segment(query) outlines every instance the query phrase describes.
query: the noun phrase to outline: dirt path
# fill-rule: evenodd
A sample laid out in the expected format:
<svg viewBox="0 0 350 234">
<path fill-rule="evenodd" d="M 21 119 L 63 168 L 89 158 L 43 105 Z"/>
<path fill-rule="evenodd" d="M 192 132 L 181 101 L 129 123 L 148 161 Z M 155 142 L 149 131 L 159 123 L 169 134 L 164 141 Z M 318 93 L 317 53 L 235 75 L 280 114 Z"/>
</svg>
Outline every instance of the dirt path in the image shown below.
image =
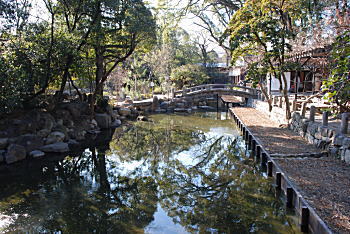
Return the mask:
<svg viewBox="0 0 350 234">
<path fill-rule="evenodd" d="M 274 159 L 286 173 L 287 171 L 288 177 L 300 188 L 300 191 L 309 204 L 315 208 L 319 216 L 331 227 L 334 232 L 341 233 L 350 233 L 350 167 L 344 164 L 339 160 L 331 158 L 310 158 L 306 159 Z"/>
<path fill-rule="evenodd" d="M 350 166 L 345 164 L 337 159 L 326 157 L 321 158 L 275 158 L 274 160 L 288 176 L 291 181 L 300 189 L 300 191 L 309 204 L 314 207 L 317 213 L 335 233 L 350 233 Z M 294 154 L 320 152 L 316 147 L 308 143 L 301 137 L 287 128 L 280 128 L 278 123 L 273 122 L 270 118 L 263 113 L 253 108 L 231 108 L 234 112 L 260 141 L 268 152 L 274 154 Z"/>
<path fill-rule="evenodd" d="M 253 108 L 243 108 L 237 107 L 235 108 L 231 108 L 234 112 L 244 123 L 261 142 L 266 150 L 271 154 L 292 154 L 315 153 L 320 153 L 321 151 L 314 146 L 308 143 L 301 137 L 295 133 L 286 128 L 280 128 L 278 123 L 274 122 L 267 116 L 263 113 Z"/>
</svg>

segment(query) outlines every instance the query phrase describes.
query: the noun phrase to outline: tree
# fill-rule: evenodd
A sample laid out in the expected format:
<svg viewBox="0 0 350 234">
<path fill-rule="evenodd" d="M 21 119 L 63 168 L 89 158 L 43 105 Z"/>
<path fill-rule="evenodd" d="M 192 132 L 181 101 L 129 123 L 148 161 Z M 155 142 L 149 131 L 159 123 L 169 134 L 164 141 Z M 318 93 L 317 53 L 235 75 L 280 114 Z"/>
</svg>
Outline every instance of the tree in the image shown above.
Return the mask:
<svg viewBox="0 0 350 234">
<path fill-rule="evenodd" d="M 350 112 L 350 56 L 350 30 L 346 31 L 337 37 L 332 49 L 331 62 L 330 66 L 331 68 L 331 72 L 330 77 L 326 80 L 324 82 L 322 89 L 325 93 L 325 98 L 332 102 L 337 104 L 340 112 Z"/>
<path fill-rule="evenodd" d="M 302 8 L 302 1 L 296 0 L 287 0 L 283 1 L 271 0 L 262 1 L 254 0 L 249 0 L 236 12 L 231 20 L 229 31 L 231 35 L 230 43 L 233 54 L 233 61 L 237 61 L 241 56 L 255 56 L 257 64 L 249 68 L 268 67 L 267 71 L 280 81 L 280 92 L 282 93 L 286 103 L 286 118 L 289 119 L 291 117 L 286 78 L 285 73 L 291 65 L 285 59 L 286 53 L 291 51 L 291 46 L 289 41 L 295 37 L 295 33 L 296 21 L 301 18 Z M 257 77 L 260 86 L 263 94 L 268 101 L 271 111 L 272 107 L 272 100 L 262 82 L 261 77 Z"/>
<path fill-rule="evenodd" d="M 181 89 L 182 88 L 186 86 L 186 87 L 203 84 L 209 79 L 208 75 L 207 75 L 205 70 L 202 66 L 189 64 L 188 65 L 184 65 L 174 69 L 171 75 L 171 79 L 174 83 L 176 87 Z"/>
<path fill-rule="evenodd" d="M 190 9 L 190 12 L 195 15 L 199 22 L 193 22 L 198 26 L 203 29 L 210 37 L 210 41 L 220 46 L 225 52 L 227 58 L 231 58 L 231 52 L 229 42 L 229 35 L 226 30 L 235 11 L 236 11 L 243 6 L 244 1 L 226 0 L 205 0 L 201 1 L 193 2 Z M 227 60 L 227 65 L 229 62 Z"/>
</svg>

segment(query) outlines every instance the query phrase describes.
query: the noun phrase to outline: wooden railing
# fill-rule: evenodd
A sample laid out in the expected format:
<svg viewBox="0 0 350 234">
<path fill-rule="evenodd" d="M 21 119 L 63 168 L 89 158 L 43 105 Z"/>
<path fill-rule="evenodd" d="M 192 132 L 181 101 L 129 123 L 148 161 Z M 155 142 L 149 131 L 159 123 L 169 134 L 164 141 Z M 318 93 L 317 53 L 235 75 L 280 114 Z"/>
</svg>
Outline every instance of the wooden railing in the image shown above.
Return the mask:
<svg viewBox="0 0 350 234">
<path fill-rule="evenodd" d="M 206 85 L 201 85 L 188 88 L 184 88 L 183 90 L 179 90 L 175 91 L 174 95 L 176 96 L 180 96 L 204 92 L 213 91 L 237 91 L 244 92 L 249 95 L 255 96 L 259 96 L 260 94 L 260 90 L 248 87 L 235 85 L 229 84 L 204 84 Z"/>
</svg>

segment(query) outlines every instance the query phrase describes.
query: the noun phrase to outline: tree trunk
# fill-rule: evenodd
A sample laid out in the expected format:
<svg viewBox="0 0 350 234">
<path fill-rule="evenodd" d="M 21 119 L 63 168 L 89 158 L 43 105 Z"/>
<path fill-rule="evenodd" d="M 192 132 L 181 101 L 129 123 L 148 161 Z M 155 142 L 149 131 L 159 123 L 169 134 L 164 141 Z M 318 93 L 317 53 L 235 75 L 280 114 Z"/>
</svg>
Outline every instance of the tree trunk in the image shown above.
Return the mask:
<svg viewBox="0 0 350 234">
<path fill-rule="evenodd" d="M 271 97 L 268 94 L 267 90 L 266 90 L 261 82 L 259 82 L 259 85 L 263 95 L 267 101 L 267 102 L 269 106 L 269 112 L 271 112 L 273 108 L 272 101 Z"/>
<path fill-rule="evenodd" d="M 288 121 L 291 117 L 290 103 L 289 102 L 288 89 L 286 88 L 288 88 L 286 76 L 285 76 L 284 72 L 282 72 L 283 88 L 283 95 L 285 100 L 286 106 L 286 118 Z"/>
</svg>

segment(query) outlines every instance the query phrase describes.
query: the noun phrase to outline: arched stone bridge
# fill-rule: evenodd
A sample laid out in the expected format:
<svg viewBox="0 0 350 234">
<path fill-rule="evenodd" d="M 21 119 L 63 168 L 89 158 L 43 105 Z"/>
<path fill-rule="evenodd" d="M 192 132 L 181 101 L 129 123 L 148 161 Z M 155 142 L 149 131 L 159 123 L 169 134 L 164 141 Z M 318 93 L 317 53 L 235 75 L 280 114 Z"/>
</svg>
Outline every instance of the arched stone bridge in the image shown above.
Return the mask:
<svg viewBox="0 0 350 234">
<path fill-rule="evenodd" d="M 260 91 L 256 89 L 243 86 L 234 85 L 230 84 L 207 84 L 205 85 L 201 85 L 184 89 L 182 90 L 175 91 L 174 96 L 175 97 L 192 97 L 213 96 L 217 95 L 220 96 L 227 95 L 238 96 L 244 98 L 248 98 L 255 99 L 259 97 L 260 95 Z"/>
</svg>

